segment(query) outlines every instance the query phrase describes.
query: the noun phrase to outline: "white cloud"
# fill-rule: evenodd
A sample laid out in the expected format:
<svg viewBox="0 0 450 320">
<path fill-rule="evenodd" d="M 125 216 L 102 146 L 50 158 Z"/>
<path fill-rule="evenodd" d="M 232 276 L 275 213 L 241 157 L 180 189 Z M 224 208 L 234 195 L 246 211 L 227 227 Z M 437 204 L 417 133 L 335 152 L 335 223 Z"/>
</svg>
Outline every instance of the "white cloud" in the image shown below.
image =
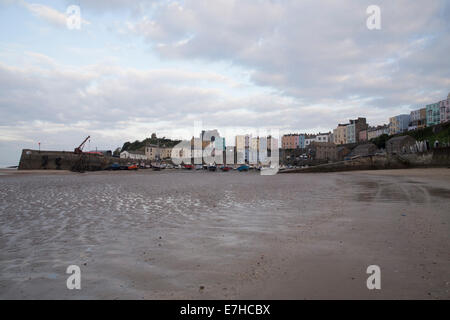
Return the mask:
<svg viewBox="0 0 450 320">
<path fill-rule="evenodd" d="M 33 3 L 33 4 L 23 1 L 21 1 L 22 5 L 34 15 L 42 19 L 55 26 L 60 27 L 67 27 L 67 19 L 68 15 L 53 8 L 45 5 Z M 86 25 L 90 24 L 90 22 L 82 18 L 81 19 L 81 23 Z"/>
</svg>

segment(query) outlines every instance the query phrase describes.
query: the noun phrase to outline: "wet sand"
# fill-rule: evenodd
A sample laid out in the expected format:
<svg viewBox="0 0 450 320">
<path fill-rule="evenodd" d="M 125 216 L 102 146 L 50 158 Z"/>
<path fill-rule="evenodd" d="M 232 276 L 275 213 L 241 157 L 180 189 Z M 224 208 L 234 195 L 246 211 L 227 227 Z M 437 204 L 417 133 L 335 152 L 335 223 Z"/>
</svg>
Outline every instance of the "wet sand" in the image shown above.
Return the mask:
<svg viewBox="0 0 450 320">
<path fill-rule="evenodd" d="M 70 173 L 9 173 L 0 175 L 0 298 L 5 299 L 241 299 L 311 299 L 315 298 L 352 299 L 450 299 L 450 169 L 409 169 L 331 173 L 293 174 L 262 176 L 255 173 L 175 171 L 102 172 L 78 174 Z M 81 267 L 81 290 L 67 290 L 65 269 L 73 263 Z M 366 267 L 374 264 L 381 267 L 381 290 L 368 290 L 366 286 Z"/>
</svg>

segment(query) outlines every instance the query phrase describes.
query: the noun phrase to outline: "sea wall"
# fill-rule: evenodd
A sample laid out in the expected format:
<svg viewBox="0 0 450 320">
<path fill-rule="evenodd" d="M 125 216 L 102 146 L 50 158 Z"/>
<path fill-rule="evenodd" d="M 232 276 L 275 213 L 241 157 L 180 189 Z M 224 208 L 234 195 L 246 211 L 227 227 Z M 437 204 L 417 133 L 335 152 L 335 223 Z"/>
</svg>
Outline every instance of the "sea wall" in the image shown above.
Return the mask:
<svg viewBox="0 0 450 320">
<path fill-rule="evenodd" d="M 351 160 L 336 162 L 304 168 L 293 169 L 280 171 L 280 173 L 295 173 L 318 172 L 332 172 L 341 171 L 364 170 L 391 169 L 422 167 L 446 167 L 450 166 L 450 150 L 449 146 L 444 148 L 438 148 L 428 152 L 404 154 L 400 155 L 378 155 L 363 157 L 361 157 Z"/>
<path fill-rule="evenodd" d="M 43 170 L 47 169 L 52 170 L 63 170 L 90 171 L 101 170 L 116 162 L 121 165 L 126 165 L 135 162 L 131 159 L 124 159 L 93 154 L 75 154 L 74 152 L 56 151 L 43 151 L 27 149 L 23 149 L 18 170 Z M 149 160 L 144 162 L 150 164 Z"/>
<path fill-rule="evenodd" d="M 433 154 L 432 163 L 437 166 L 450 166 L 450 145 L 449 147 L 445 147 L 434 149 Z"/>
<path fill-rule="evenodd" d="M 374 156 L 362 157 L 351 160 L 335 162 L 304 168 L 300 168 L 280 171 L 280 173 L 293 173 L 300 172 L 304 173 L 309 172 L 334 172 L 341 171 L 364 170 L 384 169 L 391 168 L 404 168 L 408 166 L 400 162 L 389 159 L 385 156 L 380 155 L 378 156 Z"/>
</svg>

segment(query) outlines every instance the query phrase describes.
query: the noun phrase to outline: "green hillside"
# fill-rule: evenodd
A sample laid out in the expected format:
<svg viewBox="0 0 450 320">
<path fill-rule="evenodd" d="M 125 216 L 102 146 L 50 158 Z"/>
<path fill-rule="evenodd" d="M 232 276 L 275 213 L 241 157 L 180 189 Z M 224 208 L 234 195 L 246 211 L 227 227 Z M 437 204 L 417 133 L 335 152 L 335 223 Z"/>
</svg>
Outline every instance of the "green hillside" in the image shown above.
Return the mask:
<svg viewBox="0 0 450 320">
<path fill-rule="evenodd" d="M 395 136 L 409 135 L 418 141 L 428 140 L 432 146 L 436 140 L 439 141 L 440 146 L 444 144 L 450 145 L 450 122 L 442 124 L 406 132 L 397 135 L 391 136 L 384 134 L 376 138 L 369 140 L 373 143 L 379 148 L 385 148 L 386 141 Z"/>
<path fill-rule="evenodd" d="M 145 146 L 149 144 L 153 144 L 158 145 L 162 147 L 173 147 L 181 141 L 179 140 L 173 140 L 163 137 L 158 139 L 155 133 L 153 133 L 150 138 L 147 138 L 141 141 L 137 140 L 133 142 L 125 142 L 122 147 L 120 151 L 131 151 L 142 150 L 146 147 Z"/>
<path fill-rule="evenodd" d="M 409 135 L 416 139 L 416 140 L 421 141 L 428 140 L 432 145 L 437 139 L 441 145 L 445 143 L 447 146 L 450 142 L 450 122 L 445 123 L 421 129 L 406 132 L 401 135 Z"/>
</svg>

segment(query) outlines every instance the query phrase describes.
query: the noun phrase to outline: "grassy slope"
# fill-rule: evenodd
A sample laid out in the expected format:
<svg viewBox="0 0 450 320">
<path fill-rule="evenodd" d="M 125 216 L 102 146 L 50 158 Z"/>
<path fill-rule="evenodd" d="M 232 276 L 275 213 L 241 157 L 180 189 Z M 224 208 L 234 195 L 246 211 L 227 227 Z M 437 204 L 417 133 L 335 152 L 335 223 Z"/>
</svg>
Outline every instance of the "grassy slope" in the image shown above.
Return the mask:
<svg viewBox="0 0 450 320">
<path fill-rule="evenodd" d="M 450 122 L 447 123 L 436 125 L 432 127 L 428 127 L 423 129 L 419 129 L 392 136 L 384 135 L 378 137 L 369 141 L 375 144 L 379 148 L 385 148 L 386 141 L 395 136 L 407 135 L 411 136 L 418 141 L 428 140 L 432 146 L 437 139 L 441 145 L 445 142 L 448 146 L 450 143 Z"/>
</svg>

